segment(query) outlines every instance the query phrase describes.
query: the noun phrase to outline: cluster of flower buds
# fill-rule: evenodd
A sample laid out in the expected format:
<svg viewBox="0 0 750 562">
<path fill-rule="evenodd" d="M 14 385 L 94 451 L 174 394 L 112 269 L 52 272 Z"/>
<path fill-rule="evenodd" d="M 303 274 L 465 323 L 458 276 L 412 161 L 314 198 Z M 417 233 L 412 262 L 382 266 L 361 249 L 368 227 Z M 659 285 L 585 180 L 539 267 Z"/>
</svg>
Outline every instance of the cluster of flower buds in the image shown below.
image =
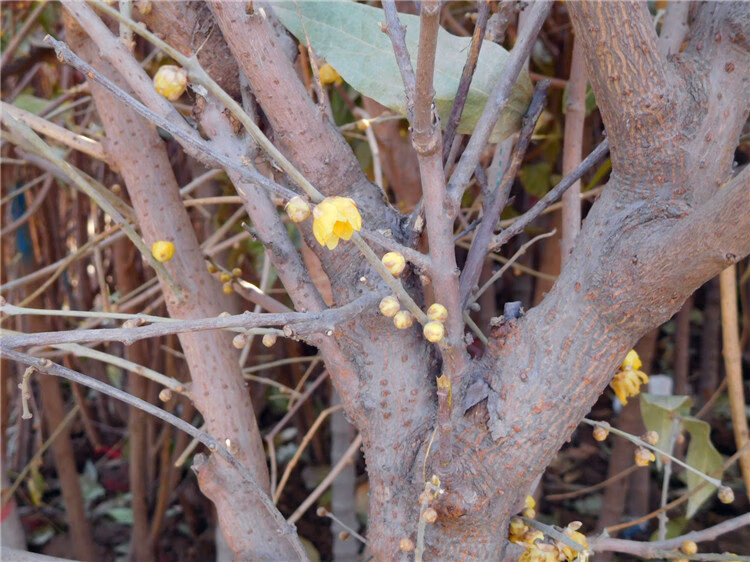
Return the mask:
<svg viewBox="0 0 750 562">
<path fill-rule="evenodd" d="M 218 277 L 223 285 L 222 290 L 224 294 L 229 295 L 233 294 L 233 282 L 236 280 L 241 278 L 242 274 L 241 268 L 237 267 L 233 268 L 230 272 L 225 271 L 219 272 L 219 268 L 213 263 L 208 263 L 207 268 L 208 272 L 213 275 L 219 273 Z"/>
<path fill-rule="evenodd" d="M 426 316 L 430 320 L 423 325 L 423 336 L 429 341 L 435 343 L 443 339 L 445 333 L 444 322 L 447 318 L 447 310 L 441 303 L 434 303 L 427 309 Z M 394 325 L 399 329 L 406 329 L 412 327 L 415 319 L 413 314 L 406 310 L 401 310 L 400 303 L 396 297 L 392 296 L 386 296 L 381 301 L 379 305 L 379 309 L 382 314 L 389 318 L 393 318 Z M 382 262 L 388 267 L 385 255 Z M 398 265 L 398 261 L 394 262 Z M 403 267 L 399 270 L 403 271 Z"/>
</svg>

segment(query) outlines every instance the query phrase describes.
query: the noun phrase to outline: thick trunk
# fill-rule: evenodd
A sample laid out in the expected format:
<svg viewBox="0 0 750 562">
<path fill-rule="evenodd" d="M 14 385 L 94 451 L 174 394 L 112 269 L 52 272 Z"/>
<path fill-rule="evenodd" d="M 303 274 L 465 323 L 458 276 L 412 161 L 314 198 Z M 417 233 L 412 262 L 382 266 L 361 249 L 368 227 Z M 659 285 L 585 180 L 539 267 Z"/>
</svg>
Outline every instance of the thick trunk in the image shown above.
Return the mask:
<svg viewBox="0 0 750 562">
<path fill-rule="evenodd" d="M 748 10 L 738 3 L 704 5 L 693 27 L 694 35 L 684 53 L 667 61 L 658 54 L 656 37 L 645 5 L 634 3 L 572 2 L 568 5 L 610 140 L 613 164 L 612 179 L 589 214 L 557 283 L 543 301 L 522 318 L 496 326 L 485 358 L 472 364 L 473 377 L 488 384 L 489 395 L 457 421 L 446 492 L 434 504 L 439 520 L 426 531 L 427 559 L 494 559 L 503 551 L 508 520 L 538 474 L 545 468 L 606 386 L 618 363 L 640 336 L 670 317 L 699 285 L 750 252 L 750 194 L 747 171 L 719 190 L 731 172 L 732 153 L 748 107 Z M 332 334 L 337 345 L 322 353 L 350 418 L 362 433 L 371 489 L 369 548 L 377 559 L 402 559 L 398 541 L 409 537 L 415 544 L 423 482 L 437 473 L 438 439 L 432 440 L 437 406 L 432 378 L 441 372 L 432 349 L 415 329 L 400 332 L 376 311 L 368 311 Z M 211 2 L 211 10 L 241 71 L 248 79 L 286 157 L 325 195 L 344 194 L 356 198 L 367 229 L 391 229 L 395 240 L 403 240 L 398 215 L 384 201 L 378 189 L 364 179 L 347 145 L 312 102 L 259 10 L 249 15 L 244 4 Z M 343 243 L 334 253 L 319 249 L 306 226 L 301 229 L 319 256 L 330 280 L 335 304 L 350 302 L 366 289 L 383 290 L 384 285 L 352 245 Z M 166 37 L 189 33 L 190 25 L 170 26 L 160 29 Z M 404 276 L 405 286 L 419 299 L 416 276 Z M 454 396 L 454 407 L 462 408 L 463 396 Z M 259 218 L 248 200 L 252 220 Z"/>
</svg>

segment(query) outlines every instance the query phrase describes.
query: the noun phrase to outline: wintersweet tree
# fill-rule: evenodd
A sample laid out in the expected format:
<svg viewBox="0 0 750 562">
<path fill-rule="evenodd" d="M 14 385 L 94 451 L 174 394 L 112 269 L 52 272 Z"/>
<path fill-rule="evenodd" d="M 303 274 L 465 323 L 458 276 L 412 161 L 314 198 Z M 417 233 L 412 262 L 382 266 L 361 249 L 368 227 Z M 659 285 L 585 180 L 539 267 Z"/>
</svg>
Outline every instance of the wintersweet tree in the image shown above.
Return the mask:
<svg viewBox="0 0 750 562">
<path fill-rule="evenodd" d="M 238 560 L 306 560 L 296 530 L 275 507 L 264 445 L 237 355 L 257 333 L 270 346 L 279 338 L 292 338 L 317 347 L 349 420 L 360 434 L 370 488 L 366 551 L 378 560 L 494 560 L 523 554 L 528 560 L 584 558 L 587 552 L 614 550 L 647 555 L 647 544 L 588 539 L 575 524 L 558 531 L 516 518 L 535 482 L 579 425 L 622 364 L 614 389 L 625 400 L 639 391 L 639 358 L 627 354 L 643 335 L 670 319 L 697 289 L 721 272 L 732 293 L 733 265 L 750 254 L 750 173 L 732 165 L 750 106 L 750 6 L 742 2 L 702 3 L 689 11 L 669 8 L 659 37 L 645 2 L 565 2 L 576 39 L 569 85 L 562 180 L 517 217 L 500 221 L 550 89 L 547 80 L 531 85 L 526 63 L 553 4 L 539 1 L 526 6 L 510 53 L 484 38 L 489 21 L 515 6 L 479 2 L 474 36 L 459 45 L 441 26 L 441 2 L 421 0 L 418 15 L 398 14 L 399 4 L 384 0 L 382 8 L 356 4 L 228 2 L 184 3 L 138 1 L 119 5 L 63 0 L 64 34 L 46 39 L 61 62 L 80 71 L 93 97 L 104 135 L 94 148 L 78 135 L 46 130 L 27 115 L 4 105 L 3 124 L 9 140 L 28 153 L 40 154 L 79 191 L 92 198 L 156 270 L 170 319 L 136 314 L 122 326 L 4 335 L 1 356 L 31 368 L 23 379 L 62 377 L 87 385 L 176 424 L 208 447 L 192 464 L 202 491 L 214 502 L 224 536 Z M 241 287 L 236 272 L 209 270 L 167 151 L 166 137 L 172 138 L 193 161 L 226 171 L 246 212 L 249 234 L 262 244 L 292 306 L 263 294 L 251 294 L 257 312 L 222 316 L 222 293 Z M 144 362 L 142 339 L 177 334 L 191 376 L 187 386 L 167 377 L 158 380 L 168 392 L 188 396 L 206 422 L 201 430 L 148 403 L 136 384 L 130 396 L 22 348 L 113 341 L 126 342 L 125 359 Z M 405 116 L 422 194 L 408 214 L 389 204 L 380 168 L 371 182 L 333 119 L 325 85 L 340 80 Z M 514 245 L 539 216 L 562 196 L 562 270 L 542 302 L 508 302 L 487 328 L 476 319 L 488 261 Z M 120 174 L 130 202 L 86 176 L 45 145 L 32 128 L 99 159 Z M 588 79 L 607 137 L 582 160 L 581 142 Z M 610 178 L 581 221 L 580 178 L 606 159 L 611 158 Z M 150 45 L 173 60 L 154 79 L 144 70 L 136 44 Z M 360 131 L 370 136 L 377 118 L 354 104 Z M 124 258 L 116 275 L 121 293 L 134 290 Z M 654 444 L 638 440 L 641 464 L 654 460 Z M 192 103 L 190 120 L 174 102 L 181 98 Z M 468 197 L 476 212 L 468 220 L 463 208 Z M 510 263 L 537 241 L 526 239 Z M 679 546 L 683 539 L 656 544 L 663 550 Z M 299 251 L 298 233 L 315 258 Z M 23 314 L 9 299 L 3 312 Z M 136 525 L 134 543 L 149 538 Z M 747 524 L 747 516 L 723 530 Z M 508 547 L 509 536 L 525 548 Z M 387 177 L 393 191 L 400 178 Z"/>
</svg>

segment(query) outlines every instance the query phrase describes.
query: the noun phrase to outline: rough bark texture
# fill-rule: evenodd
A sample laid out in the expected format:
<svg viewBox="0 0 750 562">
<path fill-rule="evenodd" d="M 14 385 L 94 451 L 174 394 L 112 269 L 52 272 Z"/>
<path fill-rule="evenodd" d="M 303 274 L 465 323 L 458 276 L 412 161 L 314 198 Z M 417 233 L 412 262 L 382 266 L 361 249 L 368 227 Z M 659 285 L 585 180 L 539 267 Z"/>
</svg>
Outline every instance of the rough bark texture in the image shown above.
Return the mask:
<svg viewBox="0 0 750 562">
<path fill-rule="evenodd" d="M 656 36 L 644 3 L 569 2 L 567 6 L 583 48 L 586 66 L 610 139 L 613 168 L 611 180 L 589 214 L 557 282 L 542 303 L 522 318 L 497 325 L 484 358 L 470 364 L 471 377 L 490 386 L 488 399 L 470 408 L 456 423 L 451 486 L 435 505 L 440 517 L 427 531 L 426 559 L 496 559 L 504 547 L 507 522 L 536 476 L 545 468 L 603 390 L 623 356 L 643 334 L 671 317 L 698 286 L 750 252 L 750 190 L 747 170 L 719 190 L 730 177 L 733 150 L 748 113 L 750 12 L 742 3 L 701 5 L 685 52 L 665 60 L 658 53 Z M 434 442 L 425 459 L 435 421 L 436 402 L 432 377 L 441 374 L 432 349 L 416 330 L 398 331 L 384 317 L 369 311 L 334 332 L 339 350 L 322 351 L 349 417 L 362 433 L 371 489 L 368 547 L 378 560 L 402 559 L 398 541 L 406 536 L 415 541 L 423 479 L 437 472 L 438 445 Z M 211 10 L 235 60 L 248 80 L 284 154 L 326 195 L 345 194 L 356 199 L 368 228 L 391 229 L 395 240 L 404 241 L 400 216 L 388 206 L 378 188 L 366 181 L 347 145 L 309 97 L 259 9 L 249 15 L 243 2 L 210 2 Z M 303 233 L 321 259 L 332 286 L 334 304 L 348 303 L 369 289 L 383 292 L 384 285 L 351 244 L 342 244 L 333 252 L 321 251 L 305 225 Z M 226 493 L 203 481 L 207 493 L 217 501 L 224 528 Z M 233 415 L 242 415 L 243 427 L 254 428 L 249 402 L 232 406 Z M 173 27 L 161 20 L 166 41 L 178 44 L 175 36 L 189 32 L 190 26 Z M 154 212 L 153 202 L 134 200 L 146 217 Z M 406 275 L 405 286 L 420 300 L 415 277 Z M 199 342 L 183 342 L 185 348 L 203 349 L 205 333 Z M 195 389 L 196 404 L 210 396 L 201 387 Z M 134 165 L 128 158 L 120 165 L 123 172 Z M 118 117 L 102 115 L 111 126 Z M 209 316 L 216 311 L 200 309 L 195 312 Z M 158 234 L 145 229 L 149 242 Z"/>
<path fill-rule="evenodd" d="M 162 280 L 167 306 L 171 316 L 177 318 L 215 318 L 221 311 L 222 298 L 219 285 L 207 272 L 195 234 L 179 194 L 179 188 L 170 164 L 165 145 L 154 126 L 126 107 L 111 112 L 103 109 L 114 105 L 114 99 L 102 88 L 92 83 L 92 92 L 107 134 L 107 141 L 116 157 L 147 244 L 160 240 L 174 241 L 176 248 L 175 256 L 165 266 L 183 290 L 183 295 L 175 295 Z M 267 491 L 270 486 L 263 448 L 249 394 L 244 384 L 235 349 L 231 345 L 231 335 L 220 331 L 180 334 L 180 340 L 191 374 L 191 395 L 206 423 L 207 430 L 221 440 L 228 440 L 235 457 L 250 470 L 262 488 Z M 122 84 L 122 79 L 108 63 L 96 57 L 93 43 L 87 40 L 79 26 L 68 20 L 67 38 L 74 48 L 109 77 Z M 256 497 L 257 490 L 246 493 L 253 501 L 243 504 L 252 516 L 254 536 L 258 546 L 264 543 L 266 537 L 275 535 L 275 522 L 266 516 Z M 295 558 L 295 552 L 285 540 L 273 545 L 277 556 Z M 221 514 L 237 513 L 232 507 L 233 498 L 223 496 L 217 507 Z"/>
</svg>

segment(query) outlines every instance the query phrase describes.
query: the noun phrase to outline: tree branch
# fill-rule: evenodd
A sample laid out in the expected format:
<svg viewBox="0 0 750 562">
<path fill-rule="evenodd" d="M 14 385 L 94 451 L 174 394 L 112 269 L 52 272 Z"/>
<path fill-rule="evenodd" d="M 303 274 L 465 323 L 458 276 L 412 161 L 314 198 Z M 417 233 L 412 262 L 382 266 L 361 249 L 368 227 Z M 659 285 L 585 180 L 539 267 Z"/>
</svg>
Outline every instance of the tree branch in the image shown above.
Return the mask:
<svg viewBox="0 0 750 562">
<path fill-rule="evenodd" d="M 236 471 L 246 485 L 242 490 L 249 493 L 254 503 L 260 503 L 266 512 L 266 516 L 274 523 L 278 536 L 283 538 L 289 548 L 298 555 L 302 561 L 307 558 L 297 536 L 295 528 L 287 523 L 275 507 L 253 474 L 242 464 L 216 439 L 210 435 L 197 429 L 183 420 L 147 402 L 92 378 L 44 359 L 38 359 L 32 356 L 9 349 L 4 341 L 0 346 L 0 356 L 35 368 L 39 372 L 46 375 L 56 376 L 87 387 L 136 407 L 168 423 L 192 436 L 228 463 L 223 470 Z"/>
<path fill-rule="evenodd" d="M 2 344 L 8 349 L 34 345 L 45 346 L 68 343 L 84 343 L 108 341 L 119 341 L 127 345 L 143 339 L 174 334 L 221 329 L 237 329 L 244 330 L 265 326 L 283 326 L 290 336 L 303 334 L 324 333 L 360 314 L 365 310 L 376 305 L 382 295 L 367 292 L 364 296 L 344 306 L 317 313 L 256 313 L 248 312 L 238 315 L 223 317 L 188 320 L 178 320 L 129 328 L 111 328 L 61 331 L 7 336 L 3 337 Z"/>
<path fill-rule="evenodd" d="M 480 118 L 470 140 L 459 161 L 448 183 L 448 193 L 454 204 L 458 204 L 473 174 L 482 152 L 486 146 L 492 129 L 505 106 L 509 101 L 512 89 L 525 65 L 537 36 L 553 3 L 543 0 L 531 4 L 526 33 L 520 37 L 512 50 L 503 73 L 493 88 Z"/>
<path fill-rule="evenodd" d="M 658 558 L 664 556 L 663 551 L 678 548 L 685 541 L 701 542 L 714 540 L 724 534 L 739 529 L 750 526 L 750 513 L 745 514 L 725 521 L 712 527 L 707 528 L 700 531 L 693 531 L 678 537 L 662 541 L 646 542 L 628 540 L 606 537 L 589 540 L 591 550 L 595 552 L 604 552 L 608 551 L 632 554 L 644 558 Z M 741 559 L 750 560 L 750 557 L 734 557 L 736 561 Z M 708 560 L 704 553 L 697 559 Z M 725 561 L 728 555 L 724 553 L 720 559 Z M 681 558 L 685 556 L 679 555 L 674 558 Z"/>
<path fill-rule="evenodd" d="M 485 203 L 484 213 L 475 235 L 461 275 L 460 286 L 462 309 L 466 306 L 473 288 L 478 281 L 486 256 L 490 249 L 488 244 L 493 235 L 496 224 L 504 207 L 506 206 L 511 189 L 528 147 L 537 121 L 544 108 L 549 87 L 549 81 L 542 81 L 537 86 L 534 96 L 522 122 L 522 126 L 517 143 L 506 171 L 503 175 L 501 182 L 489 201 Z"/>
<path fill-rule="evenodd" d="M 609 141 L 605 139 L 577 166 L 573 172 L 564 178 L 530 209 L 521 216 L 515 219 L 511 225 L 490 240 L 489 247 L 490 251 L 495 251 L 521 232 L 549 206 L 555 201 L 571 186 L 577 181 L 603 157 L 609 149 Z"/>
<path fill-rule="evenodd" d="M 491 2 L 487 0 L 478 0 L 477 18 L 466 62 L 463 68 L 456 95 L 443 135 L 443 163 L 447 162 L 449 154 L 455 138 L 455 133 L 459 123 L 468 94 L 485 34 L 490 11 Z"/>
</svg>

